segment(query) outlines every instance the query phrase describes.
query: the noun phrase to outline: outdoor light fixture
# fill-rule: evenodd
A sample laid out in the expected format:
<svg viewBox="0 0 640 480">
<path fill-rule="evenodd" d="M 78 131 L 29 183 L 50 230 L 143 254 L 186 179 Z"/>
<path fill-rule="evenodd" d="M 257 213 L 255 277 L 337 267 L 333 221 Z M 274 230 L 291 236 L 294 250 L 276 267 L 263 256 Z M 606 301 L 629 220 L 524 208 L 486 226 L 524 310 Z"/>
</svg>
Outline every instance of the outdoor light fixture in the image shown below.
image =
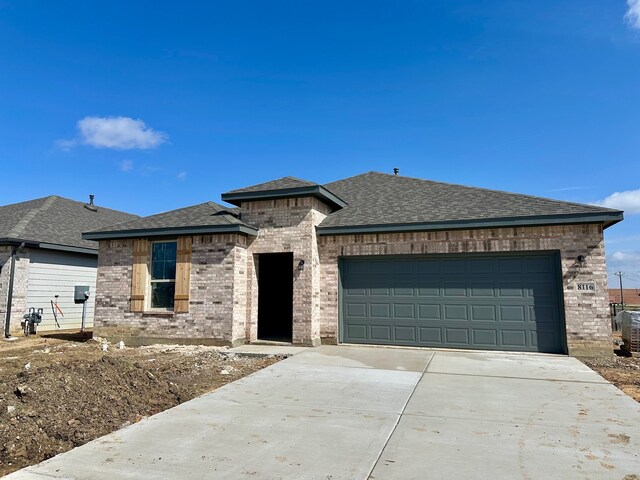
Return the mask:
<svg viewBox="0 0 640 480">
<path fill-rule="evenodd" d="M 297 266 L 297 270 L 302 271 L 304 270 L 305 262 L 304 260 L 300 260 Z"/>
<path fill-rule="evenodd" d="M 580 255 L 577 258 L 577 262 L 581 265 L 579 266 L 584 266 L 586 259 L 584 255 Z"/>
</svg>

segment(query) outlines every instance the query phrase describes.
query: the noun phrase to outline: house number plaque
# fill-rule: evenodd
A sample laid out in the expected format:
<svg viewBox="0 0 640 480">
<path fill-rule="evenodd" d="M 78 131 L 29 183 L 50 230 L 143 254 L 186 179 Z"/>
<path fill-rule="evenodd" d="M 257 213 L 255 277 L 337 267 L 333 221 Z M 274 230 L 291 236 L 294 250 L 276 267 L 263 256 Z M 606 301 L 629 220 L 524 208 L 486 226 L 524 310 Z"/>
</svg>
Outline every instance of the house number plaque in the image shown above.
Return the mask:
<svg viewBox="0 0 640 480">
<path fill-rule="evenodd" d="M 595 287 L 595 283 L 591 282 L 587 282 L 589 283 L 577 283 L 577 290 L 583 292 L 595 292 L 596 288 Z"/>
</svg>

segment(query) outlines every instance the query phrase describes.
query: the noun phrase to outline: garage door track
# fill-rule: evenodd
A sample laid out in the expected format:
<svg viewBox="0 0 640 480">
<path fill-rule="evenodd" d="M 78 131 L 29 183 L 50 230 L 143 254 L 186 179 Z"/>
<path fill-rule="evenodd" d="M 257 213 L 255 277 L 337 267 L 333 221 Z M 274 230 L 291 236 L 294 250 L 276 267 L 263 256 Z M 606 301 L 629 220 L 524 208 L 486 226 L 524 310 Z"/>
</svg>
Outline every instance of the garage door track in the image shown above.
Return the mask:
<svg viewBox="0 0 640 480">
<path fill-rule="evenodd" d="M 418 479 L 467 478 L 520 479 L 572 478 L 607 479 L 640 478 L 640 405 L 577 360 L 563 356 L 369 347 L 328 346 L 309 350 L 196 399 L 42 463 L 10 475 L 9 479 L 146 479 L 169 478 L 194 479 L 214 478 L 227 479 Z"/>
</svg>

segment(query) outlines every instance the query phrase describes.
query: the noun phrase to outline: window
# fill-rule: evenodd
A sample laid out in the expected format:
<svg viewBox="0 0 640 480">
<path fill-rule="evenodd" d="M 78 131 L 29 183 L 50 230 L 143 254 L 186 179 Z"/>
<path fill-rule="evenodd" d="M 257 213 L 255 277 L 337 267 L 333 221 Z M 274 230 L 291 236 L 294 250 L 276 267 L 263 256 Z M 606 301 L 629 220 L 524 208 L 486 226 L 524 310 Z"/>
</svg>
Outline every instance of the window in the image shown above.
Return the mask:
<svg viewBox="0 0 640 480">
<path fill-rule="evenodd" d="M 174 304 L 176 277 L 176 266 L 177 242 L 173 241 L 153 242 L 151 254 L 151 277 L 150 282 L 151 286 L 150 305 L 152 309 L 162 309 L 173 310 Z"/>
</svg>

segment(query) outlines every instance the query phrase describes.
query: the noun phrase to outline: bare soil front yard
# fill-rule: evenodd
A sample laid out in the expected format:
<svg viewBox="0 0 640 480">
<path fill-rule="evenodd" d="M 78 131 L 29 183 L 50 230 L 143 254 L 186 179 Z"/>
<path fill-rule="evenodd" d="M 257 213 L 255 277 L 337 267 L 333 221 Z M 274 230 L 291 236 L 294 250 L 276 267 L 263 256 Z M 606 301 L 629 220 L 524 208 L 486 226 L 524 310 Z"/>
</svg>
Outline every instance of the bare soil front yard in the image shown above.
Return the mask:
<svg viewBox="0 0 640 480">
<path fill-rule="evenodd" d="M 615 385 L 625 393 L 640 403 L 640 358 L 636 356 L 637 357 L 615 356 L 600 358 L 581 358 L 581 361 L 594 370 L 607 380 Z M 618 354 L 623 355 L 619 350 Z"/>
<path fill-rule="evenodd" d="M 105 353 L 96 341 L 82 341 L 57 338 L 33 337 L 12 342 L 0 342 L 0 476 L 39 462 L 130 424 L 191 399 L 277 362 L 280 358 L 251 358 L 227 355 L 217 347 L 193 346 L 157 346 L 119 349 L 112 345 Z"/>
</svg>

